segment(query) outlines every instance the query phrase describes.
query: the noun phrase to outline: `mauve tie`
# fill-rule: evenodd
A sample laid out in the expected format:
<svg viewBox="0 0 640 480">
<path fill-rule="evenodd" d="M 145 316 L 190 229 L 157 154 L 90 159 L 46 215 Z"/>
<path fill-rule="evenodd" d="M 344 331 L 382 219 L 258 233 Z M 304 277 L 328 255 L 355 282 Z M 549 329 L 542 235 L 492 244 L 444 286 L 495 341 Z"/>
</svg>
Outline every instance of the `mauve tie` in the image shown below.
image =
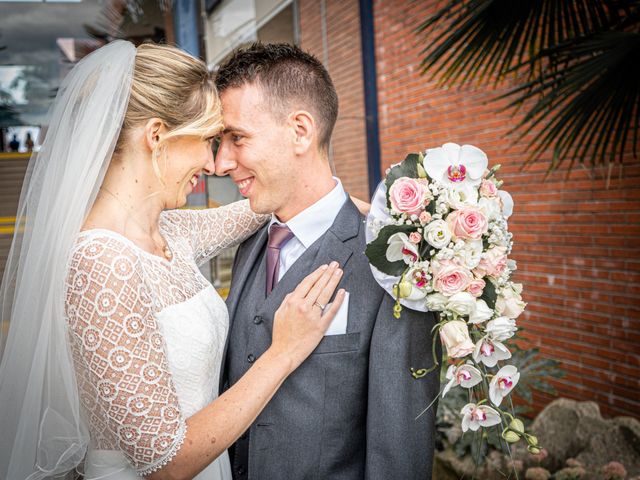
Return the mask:
<svg viewBox="0 0 640 480">
<path fill-rule="evenodd" d="M 273 223 L 269 229 L 269 238 L 267 247 L 266 258 L 267 277 L 266 280 L 266 294 L 269 295 L 278 281 L 279 265 L 280 250 L 294 235 L 286 225 L 280 225 Z"/>
</svg>

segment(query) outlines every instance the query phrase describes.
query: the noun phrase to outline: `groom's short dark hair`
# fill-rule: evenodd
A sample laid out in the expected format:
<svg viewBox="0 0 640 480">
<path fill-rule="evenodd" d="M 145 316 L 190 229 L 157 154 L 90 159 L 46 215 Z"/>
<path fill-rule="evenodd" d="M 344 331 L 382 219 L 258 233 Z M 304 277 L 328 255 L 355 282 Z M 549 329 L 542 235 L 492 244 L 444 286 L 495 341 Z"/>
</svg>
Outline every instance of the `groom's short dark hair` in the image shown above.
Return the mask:
<svg viewBox="0 0 640 480">
<path fill-rule="evenodd" d="M 326 69 L 318 59 L 295 46 L 283 43 L 266 44 L 255 43 L 250 46 L 237 49 L 221 65 L 216 76 L 216 85 L 220 94 L 229 88 L 239 87 L 245 84 L 258 83 L 268 98 L 272 113 L 279 115 L 286 114 L 291 107 L 300 106 L 310 110 L 319 126 L 319 148 L 327 152 L 338 112 L 338 98 L 332 81 Z M 294 101 L 297 105 L 291 105 Z"/>
</svg>

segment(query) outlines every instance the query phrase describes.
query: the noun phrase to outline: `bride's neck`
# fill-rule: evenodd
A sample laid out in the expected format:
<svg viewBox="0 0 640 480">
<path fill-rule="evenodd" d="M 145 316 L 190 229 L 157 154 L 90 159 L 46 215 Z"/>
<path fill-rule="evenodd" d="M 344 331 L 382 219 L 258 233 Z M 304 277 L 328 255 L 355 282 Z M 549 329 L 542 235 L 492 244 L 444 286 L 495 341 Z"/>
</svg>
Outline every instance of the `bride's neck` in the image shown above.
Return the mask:
<svg viewBox="0 0 640 480">
<path fill-rule="evenodd" d="M 113 157 L 86 223 L 100 223 L 100 226 L 115 230 L 127 236 L 156 236 L 158 232 L 158 221 L 164 206 L 160 193 L 162 188 L 155 174 L 146 167 L 144 161 L 136 161 L 132 159 Z M 90 228 L 96 225 L 85 225 L 86 228 Z"/>
</svg>

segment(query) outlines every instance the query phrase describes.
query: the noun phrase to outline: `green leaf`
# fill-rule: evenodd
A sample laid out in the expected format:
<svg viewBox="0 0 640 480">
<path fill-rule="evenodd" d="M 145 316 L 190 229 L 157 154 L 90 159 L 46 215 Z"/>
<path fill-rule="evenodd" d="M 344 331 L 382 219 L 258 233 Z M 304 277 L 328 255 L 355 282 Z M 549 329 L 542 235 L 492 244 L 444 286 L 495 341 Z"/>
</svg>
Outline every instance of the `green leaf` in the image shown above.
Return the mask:
<svg viewBox="0 0 640 480">
<path fill-rule="evenodd" d="M 480 298 L 485 301 L 490 309 L 494 309 L 497 298 L 497 295 L 495 286 L 491 280 L 487 280 L 482 296 Z"/>
<path fill-rule="evenodd" d="M 388 246 L 388 239 L 396 233 L 402 232 L 408 234 L 415 230 L 415 227 L 408 225 L 388 225 L 381 229 L 377 238 L 366 246 L 365 254 L 369 259 L 370 263 L 383 273 L 393 276 L 399 276 L 406 270 L 407 264 L 402 260 L 395 262 L 389 262 L 386 257 L 386 253 Z"/>
</svg>

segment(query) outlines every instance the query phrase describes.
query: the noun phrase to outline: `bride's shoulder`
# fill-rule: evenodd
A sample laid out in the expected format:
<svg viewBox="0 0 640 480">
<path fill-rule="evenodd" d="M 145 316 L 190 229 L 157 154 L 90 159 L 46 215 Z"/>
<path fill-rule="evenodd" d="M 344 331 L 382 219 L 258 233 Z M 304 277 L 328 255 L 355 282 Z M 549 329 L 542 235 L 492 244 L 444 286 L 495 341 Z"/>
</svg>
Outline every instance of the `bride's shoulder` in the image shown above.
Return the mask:
<svg viewBox="0 0 640 480">
<path fill-rule="evenodd" d="M 139 249 L 132 241 L 117 233 L 106 229 L 93 229 L 80 232 L 76 238 L 70 254 L 70 270 L 93 270 L 98 269 L 105 274 L 111 269 L 120 271 L 138 268 L 140 261 L 140 254 Z"/>
</svg>

